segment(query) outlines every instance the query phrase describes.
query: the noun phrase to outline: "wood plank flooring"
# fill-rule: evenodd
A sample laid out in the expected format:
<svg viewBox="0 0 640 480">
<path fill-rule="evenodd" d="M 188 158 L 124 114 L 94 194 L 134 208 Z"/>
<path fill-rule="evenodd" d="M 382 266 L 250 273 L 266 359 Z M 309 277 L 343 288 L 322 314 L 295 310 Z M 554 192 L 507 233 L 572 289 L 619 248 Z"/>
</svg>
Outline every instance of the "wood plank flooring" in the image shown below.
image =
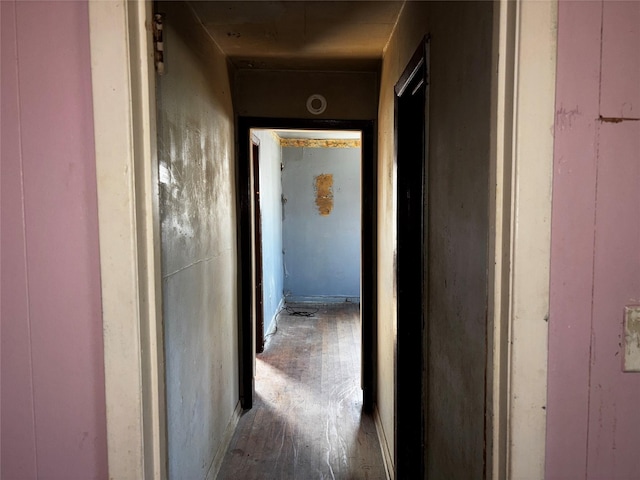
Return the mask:
<svg viewBox="0 0 640 480">
<path fill-rule="evenodd" d="M 313 317 L 295 316 L 284 311 L 279 315 L 277 332 L 269 340 L 263 353 L 257 356 L 254 407 L 242 415 L 218 476 L 218 480 L 301 479 L 387 479 L 372 416 L 362 413 L 362 392 L 360 388 L 360 325 L 358 305 L 346 303 L 325 305 L 289 305 L 296 311 L 317 311 Z"/>
</svg>

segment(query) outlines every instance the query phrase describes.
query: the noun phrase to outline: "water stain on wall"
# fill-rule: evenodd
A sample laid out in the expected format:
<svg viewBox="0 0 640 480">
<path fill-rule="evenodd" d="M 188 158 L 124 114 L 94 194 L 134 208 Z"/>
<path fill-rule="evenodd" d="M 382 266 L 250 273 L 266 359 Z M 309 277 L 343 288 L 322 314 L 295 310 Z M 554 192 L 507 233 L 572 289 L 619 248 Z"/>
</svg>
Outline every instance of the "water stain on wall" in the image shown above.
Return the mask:
<svg viewBox="0 0 640 480">
<path fill-rule="evenodd" d="M 361 139 L 305 139 L 283 138 L 278 137 L 280 145 L 283 147 L 316 148 L 361 148 Z"/>
<path fill-rule="evenodd" d="M 315 184 L 314 188 L 316 197 L 316 203 L 320 215 L 324 216 L 328 216 L 331 212 L 333 208 L 333 174 L 321 174 L 315 177 L 314 176 Z"/>
</svg>

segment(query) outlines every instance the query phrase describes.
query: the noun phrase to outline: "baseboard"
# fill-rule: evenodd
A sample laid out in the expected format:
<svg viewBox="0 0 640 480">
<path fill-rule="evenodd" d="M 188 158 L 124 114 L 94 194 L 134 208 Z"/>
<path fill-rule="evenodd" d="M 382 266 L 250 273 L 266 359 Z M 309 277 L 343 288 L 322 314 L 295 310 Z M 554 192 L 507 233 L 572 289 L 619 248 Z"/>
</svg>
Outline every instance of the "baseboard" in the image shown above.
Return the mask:
<svg viewBox="0 0 640 480">
<path fill-rule="evenodd" d="M 286 298 L 282 297 L 276 309 L 276 313 L 274 314 L 264 335 L 264 343 L 265 347 L 277 330 L 277 318 L 280 312 L 284 309 L 285 303 L 285 299 Z"/>
<path fill-rule="evenodd" d="M 377 406 L 374 407 L 374 421 L 379 442 L 383 458 L 387 479 L 391 480 L 395 480 L 393 456 L 389 449 L 388 444 Z"/>
<path fill-rule="evenodd" d="M 238 401 L 231 418 L 227 426 L 223 435 L 222 440 L 210 467 L 205 480 L 212 480 L 216 479 L 219 472 L 226 453 L 231 443 L 232 438 L 243 410 L 242 409 L 240 401 Z"/>
<path fill-rule="evenodd" d="M 277 326 L 277 317 L 280 312 L 285 306 L 285 299 L 286 298 L 282 297 L 276 309 L 275 313 L 272 317 L 267 329 L 265 333 L 265 338 L 269 337 L 275 333 Z"/>
<path fill-rule="evenodd" d="M 286 303 L 311 303 L 322 304 L 345 303 L 351 303 L 360 304 L 360 297 L 338 296 L 296 296 L 290 295 L 285 298 Z"/>
</svg>

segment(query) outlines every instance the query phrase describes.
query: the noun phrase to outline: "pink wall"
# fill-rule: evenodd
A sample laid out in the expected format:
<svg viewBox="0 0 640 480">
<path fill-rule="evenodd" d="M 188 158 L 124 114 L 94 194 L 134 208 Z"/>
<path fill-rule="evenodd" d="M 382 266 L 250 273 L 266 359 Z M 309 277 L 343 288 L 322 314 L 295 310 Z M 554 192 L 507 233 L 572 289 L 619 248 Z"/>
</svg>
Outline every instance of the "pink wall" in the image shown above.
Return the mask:
<svg viewBox="0 0 640 480">
<path fill-rule="evenodd" d="M 561 2 L 558 15 L 558 54 L 553 197 L 547 441 L 546 478 L 590 478 L 623 479 L 640 478 L 640 373 L 622 373 L 623 310 L 625 305 L 640 302 L 640 130 L 640 35 L 640 2 Z M 621 119 L 614 123 L 600 120 L 600 116 Z"/>
<path fill-rule="evenodd" d="M 88 8 L 86 2 L 23 2 L 1 1 L 1 117 L 1 292 L 1 478 L 6 479 L 54 478 L 67 479 L 107 478 L 106 432 L 95 166 L 93 132 L 88 21 Z"/>
</svg>

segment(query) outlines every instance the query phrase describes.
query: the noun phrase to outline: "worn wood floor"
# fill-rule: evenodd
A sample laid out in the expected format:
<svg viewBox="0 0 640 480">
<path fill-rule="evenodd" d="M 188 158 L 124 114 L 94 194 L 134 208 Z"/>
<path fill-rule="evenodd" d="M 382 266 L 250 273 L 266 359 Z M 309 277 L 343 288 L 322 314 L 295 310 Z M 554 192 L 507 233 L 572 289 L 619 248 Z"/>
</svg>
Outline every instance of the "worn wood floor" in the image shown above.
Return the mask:
<svg viewBox="0 0 640 480">
<path fill-rule="evenodd" d="M 358 305 L 348 303 L 329 305 L 290 305 L 296 310 L 312 311 L 319 308 L 313 317 L 294 316 L 284 311 L 279 315 L 277 332 L 269 340 L 263 353 L 257 356 L 254 407 L 242 415 L 218 476 L 219 480 L 298 479 L 387 479 L 372 416 L 362 413 L 362 392 L 360 388 L 360 327 Z"/>
</svg>

